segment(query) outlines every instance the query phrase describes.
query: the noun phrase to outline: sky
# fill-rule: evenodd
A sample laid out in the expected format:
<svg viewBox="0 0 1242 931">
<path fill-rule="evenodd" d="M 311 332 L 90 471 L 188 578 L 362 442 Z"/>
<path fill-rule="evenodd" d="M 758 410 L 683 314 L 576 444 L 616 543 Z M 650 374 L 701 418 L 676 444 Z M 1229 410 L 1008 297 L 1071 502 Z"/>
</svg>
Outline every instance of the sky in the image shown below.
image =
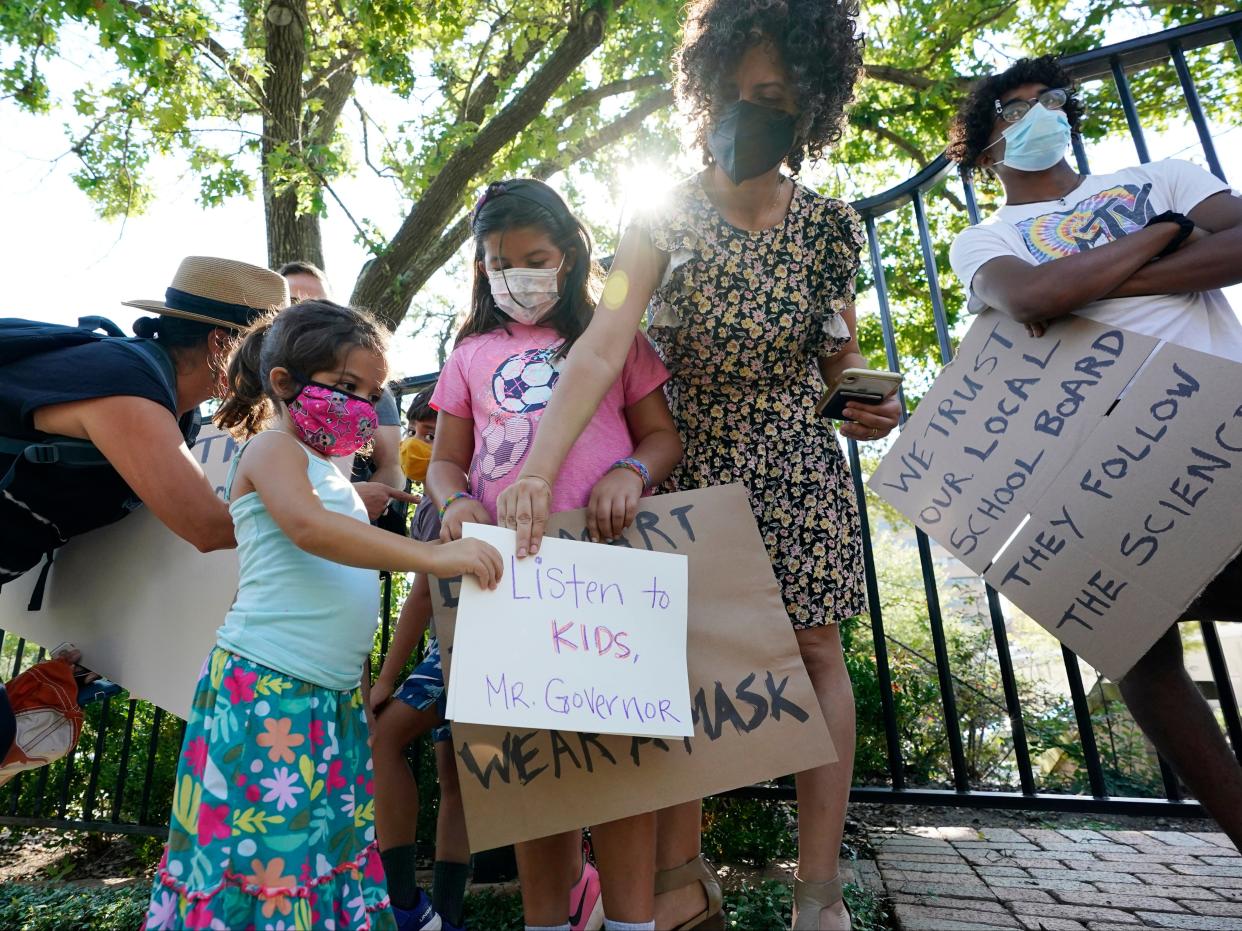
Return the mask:
<svg viewBox="0 0 1242 931">
<path fill-rule="evenodd" d="M 18 112 L 11 104 L 0 103 L 0 207 L 7 222 L 0 224 L 0 266 L 6 285 L 0 300 L 0 316 L 20 316 L 70 323 L 88 313 L 109 316 L 127 330 L 137 313 L 119 303 L 132 298 L 161 298 L 183 255 L 217 255 L 265 265 L 266 256 L 262 200 L 233 199 L 222 207 L 205 209 L 196 204 L 197 183 L 175 159 L 154 159 L 152 169 L 157 197 L 146 212 L 123 221 L 102 221 L 71 179 L 76 159 L 66 154 L 65 110 L 38 117 Z M 590 222 L 607 229 L 619 228 L 637 203 L 649 204 L 653 197 L 695 167 L 691 158 L 673 165 L 640 163 L 623 166 L 617 197 L 603 181 L 574 177 Z M 337 298 L 346 300 L 366 254 L 353 240 L 353 227 L 332 204 L 322 225 L 326 268 Z M 401 220 L 401 202 L 390 183 L 377 177 L 363 166 L 356 178 L 343 180 L 337 189 L 350 208 L 375 220 L 383 230 L 394 231 Z M 431 334 L 412 339 L 408 323 L 399 330 L 390 356 L 393 377 L 426 373 L 438 367 Z M 49 69 L 54 88 L 77 85 L 101 68 L 90 45 L 82 38 Z M 1162 133 L 1147 133 L 1153 158 L 1182 157 L 1204 164 L 1194 131 L 1188 120 Z M 1214 125 L 1217 149 L 1231 182 L 1242 187 L 1242 129 Z M 461 263 L 433 279 L 424 293 L 464 307 L 471 289 Z M 1089 156 L 1094 171 L 1121 167 L 1136 160 L 1129 140 L 1121 136 L 1090 147 Z M 1234 307 L 1242 307 L 1242 287 L 1229 289 Z M 859 313 L 874 312 L 874 303 L 862 295 Z"/>
</svg>

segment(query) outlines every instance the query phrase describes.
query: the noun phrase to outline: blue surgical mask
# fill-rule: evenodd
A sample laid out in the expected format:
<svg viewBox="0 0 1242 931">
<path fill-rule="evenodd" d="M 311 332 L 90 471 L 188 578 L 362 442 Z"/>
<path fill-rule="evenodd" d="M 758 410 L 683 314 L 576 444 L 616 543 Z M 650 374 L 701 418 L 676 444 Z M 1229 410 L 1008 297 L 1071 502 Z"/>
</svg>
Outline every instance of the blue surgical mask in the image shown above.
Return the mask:
<svg viewBox="0 0 1242 931">
<path fill-rule="evenodd" d="M 1071 140 L 1071 128 L 1064 110 L 1050 110 L 1037 102 L 1023 118 L 1003 131 L 1002 138 L 1005 142 L 1004 158 L 994 163 L 1027 172 L 1039 172 L 1055 166 L 1062 158 Z"/>
</svg>

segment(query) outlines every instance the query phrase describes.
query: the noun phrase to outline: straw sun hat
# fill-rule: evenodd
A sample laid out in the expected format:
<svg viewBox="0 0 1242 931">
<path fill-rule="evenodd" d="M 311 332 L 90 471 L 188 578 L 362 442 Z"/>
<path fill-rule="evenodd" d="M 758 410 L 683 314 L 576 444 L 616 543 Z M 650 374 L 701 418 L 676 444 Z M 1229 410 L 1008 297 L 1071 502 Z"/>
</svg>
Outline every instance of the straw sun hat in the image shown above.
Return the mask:
<svg viewBox="0 0 1242 931">
<path fill-rule="evenodd" d="M 164 301 L 138 300 L 121 302 L 126 306 L 134 307 L 164 316 L 178 317 L 211 325 L 243 329 L 258 315 L 286 307 L 290 301 L 287 282 L 282 276 L 268 269 L 233 260 L 213 257 L 191 256 L 182 260 L 171 285 L 166 291 Z"/>
</svg>

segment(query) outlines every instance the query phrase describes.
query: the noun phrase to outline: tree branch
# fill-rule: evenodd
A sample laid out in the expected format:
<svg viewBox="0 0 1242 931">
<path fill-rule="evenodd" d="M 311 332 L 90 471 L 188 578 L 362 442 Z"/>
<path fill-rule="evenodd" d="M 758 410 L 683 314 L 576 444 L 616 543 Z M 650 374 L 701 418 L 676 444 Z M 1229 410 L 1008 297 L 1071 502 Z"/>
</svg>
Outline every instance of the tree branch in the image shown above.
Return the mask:
<svg viewBox="0 0 1242 931">
<path fill-rule="evenodd" d="M 637 102 L 631 109 L 578 144 L 567 148 L 553 157 L 537 163 L 528 173 L 532 177 L 544 180 L 583 159 L 591 157 L 636 130 L 647 116 L 673 103 L 673 91 L 666 89 Z M 470 235 L 469 215 L 464 215 L 433 245 L 422 253 L 410 269 L 410 277 L 418 282 L 420 286 L 464 244 Z"/>
<path fill-rule="evenodd" d="M 352 100 L 358 112 L 360 119 L 364 160 L 368 167 L 379 177 L 397 181 L 399 177 L 389 169 L 378 167 L 372 161 L 369 150 L 369 140 L 368 123 L 373 123 L 382 134 L 382 129 L 367 113 L 360 102 L 356 98 Z M 391 147 L 385 138 L 384 143 L 391 153 Z"/>
<path fill-rule="evenodd" d="M 351 66 L 334 72 L 314 99 L 322 101 L 322 106 L 318 112 L 309 113 L 310 124 L 305 134 L 309 145 L 326 145 L 331 141 L 344 107 L 352 96 L 357 75 Z"/>
<path fill-rule="evenodd" d="M 503 10 L 491 24 L 487 37 L 480 43 L 479 52 L 476 57 L 469 76 L 466 80 L 458 115 L 459 122 L 465 121 L 475 83 L 483 69 L 486 57 L 491 48 L 491 44 L 501 26 L 509 14 Z"/>
<path fill-rule="evenodd" d="M 13 93 L 0 96 L 0 101 L 15 99 L 21 102 L 25 99 L 28 107 L 35 113 L 37 87 L 40 82 L 38 63 L 40 53 L 46 49 L 46 43 L 41 36 L 30 51 L 29 60 L 29 75 L 22 87 L 17 88 Z"/>
<path fill-rule="evenodd" d="M 605 99 L 624 94 L 669 84 L 668 78 L 660 73 L 636 77 L 617 80 L 585 91 L 570 99 L 551 115 L 551 121 L 554 126 L 561 126 L 566 119 L 583 110 L 597 105 Z"/>
<path fill-rule="evenodd" d="M 949 203 L 957 210 L 965 212 L 967 206 L 950 190 L 946 187 L 942 187 L 938 194 Z"/>
<path fill-rule="evenodd" d="M 361 55 L 361 49 L 351 49 L 333 59 L 322 68 L 312 74 L 305 83 L 303 94 L 308 99 L 319 96 L 321 87 L 328 83 L 344 69 L 352 69 L 352 65 Z"/>
<path fill-rule="evenodd" d="M 943 81 L 928 77 L 917 72 L 886 65 L 864 64 L 863 68 L 865 76 L 871 79 L 913 88 L 919 90 L 929 90 Z M 948 80 L 957 90 L 966 91 L 973 82 L 974 78 L 955 76 Z"/>
<path fill-rule="evenodd" d="M 884 126 L 872 125 L 864 125 L 863 128 L 889 143 L 911 157 L 920 170 L 932 160 L 925 154 L 912 142 Z M 940 190 L 940 195 L 956 208 L 965 211 L 965 204 L 951 191 L 946 186 Z"/>
<path fill-rule="evenodd" d="M 501 87 L 507 81 L 522 72 L 546 46 L 551 37 L 534 35 L 528 38 L 527 46 L 522 55 L 514 55 L 512 44 L 494 71 L 484 75 L 477 88 L 467 90 L 461 112 L 461 122 L 478 124 L 482 122 L 488 108 L 498 99 Z"/>
<path fill-rule="evenodd" d="M 447 360 L 448 352 L 448 345 L 452 337 L 453 326 L 456 320 L 456 314 L 452 315 L 445 315 L 442 328 L 437 337 L 438 342 L 437 347 L 437 357 L 439 365 L 442 369 Z"/>
<path fill-rule="evenodd" d="M 374 252 L 381 248 L 381 244 L 374 242 L 364 227 L 360 224 L 328 181 L 315 167 L 308 164 L 308 168 L 316 177 L 321 185 L 331 196 L 353 226 L 360 239 L 364 242 L 369 250 Z"/>
<path fill-rule="evenodd" d="M 247 71 L 234 62 L 227 49 L 210 35 L 205 35 L 201 38 L 180 37 L 212 57 L 216 62 L 260 108 L 264 108 L 264 97 L 262 88 Z M 119 5 L 149 22 L 158 22 L 167 27 L 175 30 L 175 24 L 163 18 L 151 7 L 136 0 L 117 0 Z"/>
<path fill-rule="evenodd" d="M 911 157 L 920 169 L 930 162 L 925 154 L 912 142 L 886 127 L 877 125 L 868 125 L 863 127 Z"/>
<path fill-rule="evenodd" d="M 318 175 L 306 152 L 303 124 L 306 102 L 303 98 L 302 76 L 305 68 L 305 28 L 307 21 L 307 0 L 267 0 L 263 22 L 265 42 L 265 72 L 263 90 L 269 108 L 263 119 L 264 140 L 260 146 L 266 226 L 268 235 L 268 266 L 275 268 L 290 260 L 303 259 L 322 266 L 323 262 L 318 217 L 300 211 L 298 192 L 284 181 L 286 159 L 295 158 Z"/>
<path fill-rule="evenodd" d="M 420 286 L 459 250 L 470 236 L 470 215 L 466 214 L 461 217 L 428 249 L 421 253 L 418 259 L 410 268 L 410 276 L 420 280 Z"/>
<path fill-rule="evenodd" d="M 672 90 L 667 88 L 641 99 L 626 113 L 591 134 L 578 143 L 561 150 L 555 155 L 536 164 L 530 172 L 533 177 L 543 180 L 581 160 L 590 157 L 635 131 L 648 116 L 672 104 L 674 99 Z"/>
<path fill-rule="evenodd" d="M 491 162 L 493 158 L 540 114 L 550 98 L 603 40 L 607 15 L 624 4 L 623 0 L 597 4 L 592 0 L 592 8 L 580 16 L 575 16 L 557 47 L 509 102 L 446 160 L 390 243 L 388 250 L 376 258 L 356 284 L 352 301 L 382 313 L 391 325 L 399 322 L 411 297 L 423 283 L 408 273 L 420 254 L 440 239 L 439 232 L 460 208 L 464 190 Z"/>
<path fill-rule="evenodd" d="M 982 32 L 985 27 L 1000 19 L 1016 5 L 1014 0 L 1006 0 L 994 9 L 973 19 L 948 37 L 943 37 L 937 45 L 925 59 L 925 67 L 934 67 L 955 45 L 959 44 L 964 36 L 975 36 Z"/>
<path fill-rule="evenodd" d="M 67 154 L 73 154 L 81 158 L 83 150 L 94 135 L 112 114 L 116 112 L 115 108 L 109 108 L 82 135 L 72 141 L 69 150 Z"/>
</svg>

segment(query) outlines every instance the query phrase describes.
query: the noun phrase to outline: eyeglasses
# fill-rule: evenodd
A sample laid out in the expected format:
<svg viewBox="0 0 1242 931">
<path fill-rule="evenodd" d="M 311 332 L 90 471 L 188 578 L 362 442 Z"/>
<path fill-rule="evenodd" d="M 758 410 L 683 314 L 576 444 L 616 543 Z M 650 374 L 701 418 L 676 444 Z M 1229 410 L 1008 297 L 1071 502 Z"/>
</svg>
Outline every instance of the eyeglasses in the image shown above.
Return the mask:
<svg viewBox="0 0 1242 931">
<path fill-rule="evenodd" d="M 1065 88 L 1052 88 L 1043 91 L 1034 98 L 1027 100 L 1012 100 L 1002 104 L 998 98 L 994 103 L 996 114 L 1008 123 L 1015 123 L 1022 119 L 1030 110 L 1035 103 L 1041 103 L 1046 109 L 1053 110 L 1062 109 L 1068 100 L 1069 94 Z"/>
</svg>

